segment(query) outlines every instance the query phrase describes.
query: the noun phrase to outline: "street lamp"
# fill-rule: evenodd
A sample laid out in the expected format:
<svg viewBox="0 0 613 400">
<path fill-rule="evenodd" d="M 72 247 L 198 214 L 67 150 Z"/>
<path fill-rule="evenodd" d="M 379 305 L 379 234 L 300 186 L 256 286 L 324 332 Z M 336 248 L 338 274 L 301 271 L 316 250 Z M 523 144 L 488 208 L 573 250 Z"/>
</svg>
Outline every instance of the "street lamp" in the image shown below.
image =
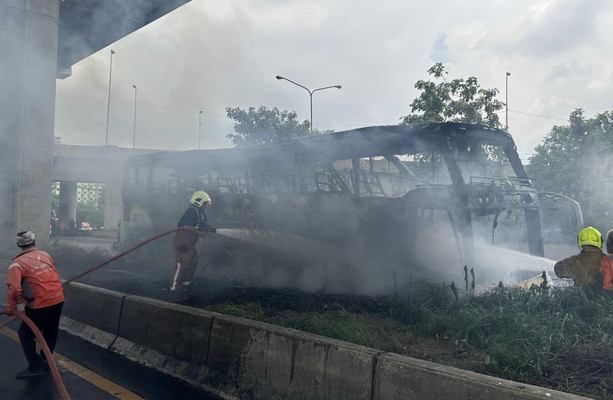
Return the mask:
<svg viewBox="0 0 613 400">
<path fill-rule="evenodd" d="M 105 146 L 108 146 L 109 120 L 110 110 L 111 83 L 112 81 L 112 65 L 113 55 L 116 53 L 111 48 L 110 57 L 109 79 L 108 91 L 107 106 L 106 127 L 106 133 Z"/>
<path fill-rule="evenodd" d="M 137 86 L 133 84 L 132 86 L 134 89 L 134 109 L 133 128 L 133 150 L 135 147 L 136 125 L 136 114 L 137 94 Z"/>
<path fill-rule="evenodd" d="M 506 97 L 505 103 L 506 107 L 506 121 L 505 126 L 506 124 L 506 130 L 508 131 L 508 89 L 508 78 L 511 74 L 510 72 L 506 72 L 506 78 L 505 76 L 506 83 L 506 87 L 505 91 Z"/>
<path fill-rule="evenodd" d="M 333 88 L 341 89 L 342 85 L 337 85 L 329 86 L 318 88 L 311 90 L 304 86 L 285 77 L 278 75 L 277 74 L 276 79 L 281 80 L 285 80 L 304 89 L 309 93 L 310 97 L 310 127 L 311 133 L 313 130 L 313 104 L 312 97 L 314 92 L 326 89 Z"/>
<path fill-rule="evenodd" d="M 199 121 L 198 138 L 198 149 L 201 149 L 201 133 L 202 121 L 203 111 L 199 111 Z"/>
</svg>

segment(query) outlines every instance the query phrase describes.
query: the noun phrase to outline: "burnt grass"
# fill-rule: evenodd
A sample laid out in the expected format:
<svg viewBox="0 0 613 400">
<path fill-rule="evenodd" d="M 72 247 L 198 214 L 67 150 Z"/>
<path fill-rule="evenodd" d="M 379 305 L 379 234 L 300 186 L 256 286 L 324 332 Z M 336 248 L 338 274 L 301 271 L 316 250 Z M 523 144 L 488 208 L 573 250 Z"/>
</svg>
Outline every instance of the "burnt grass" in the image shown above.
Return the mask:
<svg viewBox="0 0 613 400">
<path fill-rule="evenodd" d="M 202 276 L 185 291 L 177 294 L 167 292 L 169 276 L 125 272 L 135 261 L 120 260 L 107 270 L 94 273 L 78 281 L 124 292 L 173 302 L 221 313 L 265 322 L 439 363 L 518 382 L 536 385 L 599 399 L 613 399 L 613 294 L 581 288 L 562 288 L 536 287 L 525 289 L 500 285 L 475 296 L 458 289 L 455 284 L 418 282 L 406 287 L 393 287 L 386 295 L 366 296 L 354 294 L 309 293 L 289 288 L 261 288 L 244 286 L 237 283 L 214 281 Z M 63 277 L 77 270 L 82 270 L 106 258 L 104 254 L 61 252 L 54 259 L 66 267 Z"/>
</svg>

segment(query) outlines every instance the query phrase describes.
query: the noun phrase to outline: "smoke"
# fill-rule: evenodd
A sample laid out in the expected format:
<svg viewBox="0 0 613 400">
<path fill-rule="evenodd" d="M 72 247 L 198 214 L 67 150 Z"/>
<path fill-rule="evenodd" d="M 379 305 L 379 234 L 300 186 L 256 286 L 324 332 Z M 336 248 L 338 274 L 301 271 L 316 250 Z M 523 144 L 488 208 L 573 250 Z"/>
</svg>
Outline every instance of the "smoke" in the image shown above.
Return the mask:
<svg viewBox="0 0 613 400">
<path fill-rule="evenodd" d="M 453 281 L 461 288 L 465 278 L 461 244 L 462 238 L 454 234 L 451 224 L 438 221 L 424 224 L 415 237 L 410 238 L 400 225 L 395 226 L 389 219 L 373 231 L 360 226 L 361 214 L 352 212 L 351 204 L 339 203 L 327 199 L 317 203 L 310 212 L 276 200 L 273 215 L 263 207 L 257 211 L 262 216 L 277 215 L 282 223 L 266 222 L 284 231 L 267 231 L 244 229 L 217 229 L 219 235 L 231 238 L 240 243 L 225 243 L 220 247 L 232 249 L 230 262 L 222 265 L 211 264 L 207 270 L 207 276 L 219 279 L 231 280 L 247 286 L 276 287 L 290 287 L 310 291 L 321 291 L 333 293 L 354 293 L 370 295 L 383 295 L 418 282 L 429 282 L 449 284 Z M 552 277 L 554 260 L 533 256 L 525 253 L 527 245 L 521 239 L 516 242 L 504 242 L 513 249 L 497 247 L 477 238 L 475 246 L 475 261 L 467 267 L 474 270 L 476 285 L 486 288 L 501 282 L 509 284 L 539 275 L 545 270 Z M 316 228 L 304 221 L 293 219 L 292 214 L 310 214 Z M 415 240 L 414 251 L 410 249 L 409 240 Z M 385 216 L 369 215 L 373 219 Z"/>
<path fill-rule="evenodd" d="M 132 85 L 136 84 L 140 89 L 139 112 L 138 134 L 147 134 L 147 147 L 167 147 L 171 136 L 174 148 L 193 148 L 197 142 L 198 108 L 207 108 L 223 114 L 220 104 L 236 104 L 238 100 L 251 104 L 263 102 L 257 93 L 267 90 L 258 81 L 245 78 L 237 79 L 235 73 L 252 69 L 252 58 L 243 58 L 245 49 L 249 47 L 250 19 L 242 12 L 231 13 L 232 17 L 222 21 L 213 15 L 193 8 L 179 19 L 171 15 L 164 18 L 164 28 L 153 31 L 152 26 L 162 27 L 157 21 L 132 35 L 142 37 L 144 41 L 117 44 L 111 97 L 110 144 L 130 145 L 132 136 Z M 336 241 L 334 248 L 321 251 L 319 246 L 292 238 L 293 248 L 311 249 L 314 254 L 332 254 L 341 249 L 342 257 L 326 256 L 316 260 L 315 267 L 301 272 L 299 281 L 312 288 L 328 286 L 378 290 L 395 277 L 410 280 L 415 272 L 396 253 L 406 244 L 402 235 L 403 230 L 379 224 L 374 234 L 363 235 L 367 224 L 362 215 L 354 215 L 346 211 L 351 205 L 345 204 L 329 207 L 321 202 L 311 212 L 317 216 L 317 224 L 312 224 L 307 232 L 295 231 L 311 236 L 322 230 L 322 242 Z M 57 120 L 57 135 L 66 137 L 65 132 L 77 143 L 103 144 L 108 70 L 108 48 L 88 60 L 96 66 L 96 71 L 75 67 L 74 76 L 59 84 L 69 82 L 82 90 L 67 91 L 70 98 L 66 103 L 58 102 L 57 113 L 65 117 Z M 121 15 L 114 25 L 116 31 L 130 31 L 143 20 L 148 1 L 139 0 L 131 2 L 121 2 L 120 10 L 112 9 L 118 2 L 101 2 L 99 10 L 93 10 L 96 15 Z M 461 263 L 452 255 L 453 240 L 449 236 L 435 239 L 419 250 L 437 256 L 442 249 L 448 249 L 452 254 L 440 261 L 422 260 L 425 270 L 461 268 Z M 359 56 L 351 60 L 355 64 L 361 64 L 369 59 L 378 59 L 382 66 L 403 65 L 407 63 L 390 63 L 386 57 L 372 57 L 372 52 L 363 50 L 364 42 L 355 40 L 351 45 Z M 6 147 L 7 160 L 2 168 L 3 174 L 14 176 L 14 155 L 18 153 Z M 110 31 L 102 19 L 94 21 L 88 36 L 102 36 Z M 8 193 L 16 193 L 14 178 L 3 178 Z M 297 205 L 287 204 L 287 210 L 280 208 L 274 211 L 290 216 Z M 232 90 L 226 90 L 221 78 L 238 81 Z M 387 47 L 397 54 L 403 43 L 387 43 Z M 3 130 L 3 137 L 14 137 L 15 125 Z M 170 59 L 172 63 L 151 68 L 155 60 Z M 349 36 L 360 30 L 366 24 L 353 24 Z M 17 200 L 11 195 L 4 195 L 5 204 L 14 204 Z M 356 68 L 344 68 L 344 76 L 355 73 Z M 396 13 L 397 18 L 406 24 L 405 13 Z M 332 228 L 324 223 L 330 221 L 343 221 Z M 6 103 L 18 104 L 9 93 Z M 319 25 L 311 26 L 314 31 L 325 25 L 325 18 Z M 390 108 L 388 101 L 381 101 L 382 108 Z M 48 148 L 33 143 L 30 149 Z M 31 120 L 37 120 L 40 113 L 30 114 Z M 331 40 L 321 30 L 320 39 Z M 284 221 L 278 221 L 270 227 L 280 227 Z M 287 54 L 285 58 L 295 64 L 295 59 Z M 380 49 L 381 39 L 371 49 Z M 310 221 L 295 221 L 297 227 Z M 60 88 L 57 98 L 64 98 L 64 94 Z M 214 146 L 205 137 L 206 147 Z M 313 59 L 312 54 L 304 52 L 306 58 Z M 142 56 L 152 50 L 153 57 Z M 37 193 L 29 198 L 42 198 Z M 16 141 L 6 140 L 12 147 Z M 345 235 L 347 240 L 334 239 Z M 365 215 L 368 220 L 377 215 Z M 270 268 L 263 263 L 258 268 Z M 378 74 L 392 77 L 397 74 Z M 283 285 L 285 276 L 278 279 Z M 19 57 L 8 57 L 12 62 Z M 290 20 L 284 25 L 294 25 Z M 136 143 L 141 146 L 141 136 Z M 310 35 L 299 33 L 306 38 Z"/>
<path fill-rule="evenodd" d="M 408 265 L 377 253 L 377 259 L 364 253 L 363 243 L 352 246 L 338 246 L 289 233 L 240 229 L 218 229 L 217 234 L 239 241 L 244 245 L 234 249 L 230 265 L 208 265 L 205 278 L 229 280 L 248 286 L 297 288 L 307 291 L 320 291 L 332 293 L 353 293 L 369 295 L 386 295 L 399 288 L 406 288 L 417 282 L 428 282 L 448 284 L 454 281 L 458 287 L 464 287 L 464 264 L 453 244 L 432 247 L 432 243 L 440 243 L 440 237 L 427 235 L 419 240 L 418 246 L 420 250 L 413 262 Z M 492 287 L 500 282 L 511 284 L 540 275 L 545 270 L 550 277 L 556 277 L 553 270 L 554 260 L 534 256 L 518 251 L 501 248 L 482 243 L 477 243 L 475 262 L 467 267 L 474 270 L 477 287 Z"/>
<path fill-rule="evenodd" d="M 308 291 L 323 291 L 337 293 L 357 293 L 374 294 L 381 293 L 385 290 L 386 278 L 391 284 L 393 276 L 387 276 L 388 271 L 381 269 L 372 274 L 368 272 L 369 261 L 357 245 L 350 248 L 333 245 L 323 241 L 309 239 L 285 232 L 257 231 L 252 230 L 218 229 L 217 233 L 249 244 L 244 252 L 236 251 L 233 255 L 231 273 L 225 267 L 225 278 L 238 280 L 251 286 L 296 287 Z M 214 269 L 210 274 L 216 275 Z"/>
<path fill-rule="evenodd" d="M 453 280 L 459 288 L 464 278 L 464 266 L 474 271 L 477 285 L 517 282 L 525 275 L 535 276 L 546 270 L 551 276 L 553 261 L 521 254 L 528 251 L 525 215 L 521 207 L 497 213 L 502 204 L 523 204 L 516 187 L 508 179 L 482 178 L 471 185 L 472 229 L 459 229 L 463 206 L 450 183 L 450 169 L 470 176 L 494 171 L 506 174 L 514 173 L 494 163 L 487 153 L 477 151 L 477 140 L 467 133 L 467 138 L 459 140 L 451 126 L 432 125 L 428 127 L 378 127 L 356 132 L 354 136 L 336 134 L 290 141 L 286 145 L 160 155 L 156 159 L 161 167 L 154 169 L 152 187 L 173 189 L 173 196 L 143 199 L 150 214 L 152 231 L 162 231 L 177 223 L 192 190 L 205 190 L 213 197 L 213 204 L 206 210 L 210 223 L 218 228 L 218 234 L 205 236 L 202 262 L 209 277 L 234 281 L 246 286 L 287 287 L 339 293 L 383 294 L 421 280 L 448 284 Z M 428 133 L 455 138 L 457 166 L 448 166 L 440 155 L 419 153 L 433 138 Z M 371 144 L 367 151 L 384 152 L 390 145 L 405 161 L 388 156 L 352 160 L 346 149 L 349 142 L 358 147 L 365 144 L 361 141 Z M 137 199 L 125 204 L 136 215 L 140 213 Z M 330 157 L 332 164 L 319 162 L 321 156 Z M 406 142 L 397 139 L 404 134 L 411 139 Z M 359 185 L 354 179 L 359 169 Z M 474 240 L 474 259 L 470 256 Z M 177 164 L 176 169 L 164 167 Z"/>
<path fill-rule="evenodd" d="M 232 130 L 232 122 L 224 116 L 225 106 L 235 103 L 233 94 L 220 78 L 235 75 L 246 66 L 240 60 L 246 45 L 243 39 L 247 34 L 249 23 L 230 5 L 220 5 L 214 14 L 208 9 L 190 3 L 145 26 L 118 42 L 120 32 L 131 32 L 142 25 L 151 12 L 151 1 L 126 2 L 118 11 L 115 2 L 101 2 L 92 12 L 93 18 L 89 33 L 74 32 L 74 52 L 90 55 L 92 51 L 86 39 L 91 35 L 108 46 L 75 65 L 69 78 L 57 82 L 56 134 L 69 144 L 103 145 L 105 138 L 111 48 L 116 52 L 113 56 L 109 124 L 109 144 L 131 148 L 134 128 L 136 124 L 136 146 L 140 148 L 182 150 L 198 148 L 200 110 L 204 110 L 201 132 L 203 148 L 225 147 L 230 143 L 224 136 Z M 135 95 L 133 85 L 137 86 L 136 121 L 134 117 Z"/>
</svg>

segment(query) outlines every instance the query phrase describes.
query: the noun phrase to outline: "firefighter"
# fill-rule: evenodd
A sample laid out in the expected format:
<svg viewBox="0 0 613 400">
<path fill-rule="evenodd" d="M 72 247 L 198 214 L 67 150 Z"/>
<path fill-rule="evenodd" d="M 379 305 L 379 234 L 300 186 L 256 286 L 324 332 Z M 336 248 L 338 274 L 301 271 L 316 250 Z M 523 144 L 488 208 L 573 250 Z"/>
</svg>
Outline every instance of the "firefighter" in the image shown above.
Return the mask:
<svg viewBox="0 0 613 400">
<path fill-rule="evenodd" d="M 578 235 L 578 246 L 582 249 L 578 255 L 572 256 L 558 262 L 554 266 L 554 271 L 557 277 L 562 278 L 572 278 L 575 286 L 590 286 L 596 288 L 600 288 L 602 284 L 602 277 L 600 271 L 600 267 L 601 261 L 604 256 L 601 250 L 603 242 L 600 232 L 596 229 L 590 226 L 580 231 Z"/>
<path fill-rule="evenodd" d="M 25 313 L 34 323 L 41 332 L 49 349 L 52 353 L 56 343 L 60 318 L 64 300 L 64 296 L 61 282 L 53 260 L 49 254 L 35 247 L 35 234 L 31 231 L 24 231 L 17 234 L 17 245 L 21 250 L 20 254 L 12 260 L 7 273 L 6 283 L 8 288 L 7 299 L 7 309 L 9 313 L 15 311 L 18 303 L 25 302 Z M 36 353 L 35 335 L 26 323 L 22 321 L 18 333 L 24 354 L 29 364 L 28 368 L 18 373 L 15 378 L 28 378 L 43 374 L 48 367 L 44 359 Z"/>
<path fill-rule="evenodd" d="M 206 206 L 212 203 L 210 196 L 205 191 L 195 191 L 190 200 L 190 204 L 178 223 L 178 227 L 184 227 L 184 229 L 176 232 L 173 241 L 173 249 L 175 257 L 175 263 L 170 285 L 170 290 L 175 291 L 178 285 L 188 286 L 190 284 L 197 266 L 199 256 L 196 247 L 199 238 L 206 234 L 205 230 L 210 228 L 205 212 Z"/>
<path fill-rule="evenodd" d="M 613 230 L 608 230 L 606 237 L 606 250 L 608 254 L 603 257 L 600 264 L 600 272 L 602 276 L 603 280 L 603 289 L 610 292 L 613 288 Z"/>
</svg>

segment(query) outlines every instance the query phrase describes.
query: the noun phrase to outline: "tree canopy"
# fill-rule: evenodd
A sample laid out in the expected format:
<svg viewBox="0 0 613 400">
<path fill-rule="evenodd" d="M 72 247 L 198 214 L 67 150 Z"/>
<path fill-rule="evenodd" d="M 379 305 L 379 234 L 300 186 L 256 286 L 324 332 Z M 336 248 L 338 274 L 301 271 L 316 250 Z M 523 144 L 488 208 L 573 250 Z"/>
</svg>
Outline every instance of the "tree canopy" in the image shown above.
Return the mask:
<svg viewBox="0 0 613 400">
<path fill-rule="evenodd" d="M 503 108 L 504 103 L 496 99 L 498 89 L 485 89 L 481 88 L 476 77 L 460 78 L 447 82 L 444 77 L 447 73 L 443 64 L 437 63 L 428 69 L 428 73 L 438 82 L 418 80 L 413 87 L 421 91 L 420 95 L 411 102 L 411 114 L 400 118 L 402 124 L 454 122 L 479 124 L 495 128 L 502 128 L 497 112 Z M 503 150 L 482 145 L 480 151 L 482 157 L 491 160 L 490 169 L 486 173 L 499 176 L 506 167 L 507 163 Z M 429 152 L 413 155 L 418 166 L 423 169 L 436 169 L 442 160 L 441 155 Z"/>
<path fill-rule="evenodd" d="M 569 115 L 569 126 L 554 126 L 546 136 L 542 144 L 537 146 L 527 168 L 535 186 L 540 190 L 557 192 L 577 200 L 581 205 L 586 225 L 593 225 L 607 230 L 613 228 L 613 214 L 609 199 L 613 191 L 613 178 L 609 177 L 608 172 L 613 164 L 613 111 L 608 111 L 598 114 L 592 118 L 585 118 L 583 109 L 576 109 Z"/>
<path fill-rule="evenodd" d="M 290 138 L 311 135 L 309 120 L 298 122 L 296 111 L 279 110 L 277 107 L 269 108 L 261 106 L 257 108 L 251 107 L 245 110 L 238 108 L 226 108 L 227 116 L 235 121 L 234 128 L 235 133 L 228 134 L 227 137 L 232 140 L 234 146 L 244 146 L 262 144 L 272 144 L 281 143 Z"/>
<path fill-rule="evenodd" d="M 496 99 L 498 89 L 487 89 L 481 88 L 476 77 L 470 77 L 466 79 L 460 78 L 447 82 L 444 77 L 447 73 L 443 64 L 437 63 L 428 69 L 428 73 L 438 82 L 418 80 L 414 87 L 422 92 L 411 104 L 411 114 L 400 118 L 403 124 L 432 122 L 458 122 L 480 124 L 495 128 L 501 128 L 499 116 L 495 113 L 503 108 L 504 103 Z"/>
</svg>

